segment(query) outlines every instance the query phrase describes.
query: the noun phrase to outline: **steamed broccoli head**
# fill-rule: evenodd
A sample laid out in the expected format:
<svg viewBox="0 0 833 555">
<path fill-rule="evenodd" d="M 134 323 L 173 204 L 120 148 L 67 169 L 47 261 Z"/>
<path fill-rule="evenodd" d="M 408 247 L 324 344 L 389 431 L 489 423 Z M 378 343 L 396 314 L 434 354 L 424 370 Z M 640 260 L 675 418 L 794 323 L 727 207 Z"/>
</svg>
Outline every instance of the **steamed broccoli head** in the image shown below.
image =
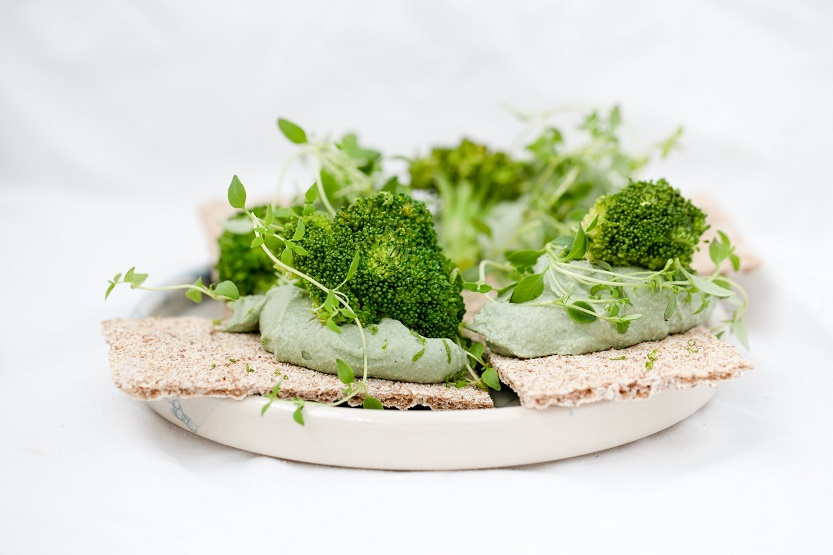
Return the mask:
<svg viewBox="0 0 833 555">
<path fill-rule="evenodd" d="M 515 200 L 524 192 L 525 181 L 529 176 L 528 165 L 514 160 L 504 152 L 490 150 L 484 145 L 476 143 L 468 139 L 463 139 L 459 145 L 453 148 L 433 148 L 429 156 L 415 159 L 409 164 L 410 184 L 412 188 L 440 191 L 442 179 L 454 186 L 466 181 L 477 191 L 476 196 L 488 201 Z"/>
<path fill-rule="evenodd" d="M 251 243 L 255 236 L 249 225 L 247 216 L 241 212 L 227 219 L 223 233 L 218 237 L 219 257 L 216 266 L 219 281 L 231 280 L 237 287 L 241 295 L 247 295 L 263 293 L 276 284 L 276 273 L 271 260 L 261 249 L 251 249 Z M 266 210 L 266 206 L 260 206 L 252 210 L 258 217 L 264 217 Z"/>
<path fill-rule="evenodd" d="M 359 261 L 355 275 L 338 289 L 347 295 L 351 307 L 364 325 L 378 323 L 383 316 L 398 320 L 407 327 L 426 337 L 454 338 L 465 311 L 459 284 L 450 279 L 448 262 L 438 245 L 431 215 L 424 204 L 405 195 L 382 192 L 371 197 L 363 198 L 337 212 L 331 222 L 321 214 L 304 215 L 306 233 L 298 244 L 306 250 L 306 255 L 294 255 L 294 266 L 327 287 L 336 288 L 344 282 L 353 259 L 357 252 Z M 326 294 L 308 282 L 304 283 L 316 305 L 324 302 Z M 335 321 L 343 324 L 350 319 L 342 316 Z"/>
<path fill-rule="evenodd" d="M 599 197 L 582 222 L 582 226 L 587 230 L 588 244 L 586 258 L 591 261 L 601 261 L 618 266 L 635 266 L 655 270 L 662 269 L 670 259 L 679 259 L 684 266 L 690 265 L 693 253 L 697 250 L 700 239 L 707 227 L 705 214 L 664 180 L 660 179 L 655 183 L 651 181 L 631 182 L 619 192 Z M 597 217 L 596 226 L 591 225 Z"/>
<path fill-rule="evenodd" d="M 514 160 L 504 152 L 490 150 L 485 146 L 465 139 L 455 148 L 433 148 L 428 156 L 412 160 L 409 166 L 411 188 L 415 190 L 427 190 L 435 193 L 439 202 L 437 229 L 440 243 L 448 256 L 463 270 L 475 266 L 482 257 L 480 250 L 482 237 L 492 235 L 488 223 L 490 214 L 496 205 L 517 200 L 525 192 L 532 169 L 525 163 Z"/>
</svg>

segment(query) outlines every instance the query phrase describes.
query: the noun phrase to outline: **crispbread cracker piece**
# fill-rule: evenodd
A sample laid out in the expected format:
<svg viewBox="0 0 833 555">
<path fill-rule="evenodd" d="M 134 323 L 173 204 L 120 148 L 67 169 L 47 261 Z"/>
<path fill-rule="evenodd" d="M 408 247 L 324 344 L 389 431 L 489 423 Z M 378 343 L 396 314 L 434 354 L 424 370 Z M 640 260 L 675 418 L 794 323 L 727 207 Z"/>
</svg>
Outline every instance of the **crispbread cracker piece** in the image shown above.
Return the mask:
<svg viewBox="0 0 833 555">
<path fill-rule="evenodd" d="M 339 400 L 345 387 L 336 376 L 277 361 L 274 355 L 263 349 L 257 335 L 218 332 L 210 320 L 194 317 L 174 318 L 120 319 L 102 323 L 102 331 L 110 347 L 110 363 L 116 385 L 131 396 L 144 400 L 170 396 L 181 397 L 213 396 L 241 399 L 247 396 L 271 392 L 277 382 L 281 383 L 279 392 L 281 398 L 299 397 L 308 401 L 329 402 Z M 458 389 L 441 384 L 417 384 L 369 378 L 367 382 L 368 393 L 379 400 L 386 407 L 406 409 L 419 405 L 435 409 L 465 409 L 490 408 L 494 406 L 488 393 L 471 386 Z M 361 405 L 364 395 L 357 395 L 348 401 L 351 406 Z"/>
<path fill-rule="evenodd" d="M 553 406 L 573 407 L 602 400 L 625 400 L 647 398 L 667 389 L 682 389 L 704 384 L 715 386 L 718 382 L 737 378 L 743 373 L 753 368 L 752 364 L 742 358 L 734 347 L 718 340 L 705 328 L 697 327 L 685 333 L 669 336 L 659 341 L 644 342 L 630 347 L 580 355 L 556 355 L 531 359 L 518 359 L 492 354 L 489 359 L 503 382 L 517 393 L 523 407 L 541 409 Z M 645 368 L 648 356 L 654 349 L 658 351 L 651 370 Z"/>
</svg>

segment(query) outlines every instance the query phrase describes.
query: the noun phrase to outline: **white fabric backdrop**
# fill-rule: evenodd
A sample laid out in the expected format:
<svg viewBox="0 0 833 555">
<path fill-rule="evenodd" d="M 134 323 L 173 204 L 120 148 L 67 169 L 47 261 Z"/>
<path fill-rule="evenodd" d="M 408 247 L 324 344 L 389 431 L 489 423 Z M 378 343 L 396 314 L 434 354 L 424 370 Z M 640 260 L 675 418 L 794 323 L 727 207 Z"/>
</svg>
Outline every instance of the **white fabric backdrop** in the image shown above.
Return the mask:
<svg viewBox="0 0 833 555">
<path fill-rule="evenodd" d="M 831 543 L 825 532 L 833 515 L 831 372 L 833 328 L 824 281 L 830 274 L 831 207 L 830 167 L 833 117 L 833 8 L 827 2 L 528 2 L 237 2 L 19 1 L 0 5 L 0 287 L 5 296 L 0 324 L 0 553 L 147 552 L 152 548 L 292 552 L 325 550 L 423 552 L 567 551 L 686 552 L 820 552 Z M 273 460 L 213 444 L 175 428 L 111 386 L 99 321 L 127 314 L 142 295 L 121 290 L 104 305 L 104 279 L 133 265 L 161 279 L 207 263 L 208 257 L 195 212 L 199 202 L 222 195 L 234 172 L 256 193 L 270 194 L 291 147 L 274 128 L 280 114 L 320 133 L 357 129 L 365 141 L 390 153 L 411 154 L 434 142 L 457 140 L 463 133 L 499 146 L 509 145 L 519 128 L 503 104 L 534 110 L 573 103 L 607 105 L 616 102 L 645 142 L 685 124 L 685 150 L 650 171 L 689 191 L 708 191 L 729 211 L 766 263 L 762 271 L 743 280 L 754 300 L 747 320 L 757 372 L 721 388 L 714 400 L 694 417 L 663 433 L 621 448 L 568 461 L 518 469 L 445 473 L 402 473 L 343 470 Z"/>
</svg>

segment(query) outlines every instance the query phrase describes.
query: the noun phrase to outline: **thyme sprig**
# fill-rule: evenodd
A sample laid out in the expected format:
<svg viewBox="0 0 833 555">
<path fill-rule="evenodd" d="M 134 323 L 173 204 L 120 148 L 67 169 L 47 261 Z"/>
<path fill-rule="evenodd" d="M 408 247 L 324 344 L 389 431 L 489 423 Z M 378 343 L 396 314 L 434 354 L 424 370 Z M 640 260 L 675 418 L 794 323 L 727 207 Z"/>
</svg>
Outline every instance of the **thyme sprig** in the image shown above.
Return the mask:
<svg viewBox="0 0 833 555">
<path fill-rule="evenodd" d="M 376 171 L 367 173 L 362 169 L 381 155 L 376 152 L 357 147 L 355 135 L 347 135 L 339 143 L 327 137 L 316 139 L 309 137 L 303 129 L 291 121 L 280 118 L 277 123 L 280 130 L 286 138 L 298 147 L 298 151 L 288 159 L 280 175 L 276 192 L 275 207 L 279 203 L 283 190 L 285 178 L 290 168 L 297 162 L 308 161 L 312 166 L 318 197 L 327 212 L 332 216 L 337 212 L 332 201 L 348 202 L 360 196 L 370 196 L 379 186 L 375 179 Z"/>
<path fill-rule="evenodd" d="M 200 276 L 193 284 L 182 284 L 165 286 L 151 287 L 143 285 L 150 275 L 136 272 L 135 267 L 131 267 L 127 272 L 116 274 L 112 280 L 108 280 L 108 286 L 104 296 L 106 301 L 116 286 L 124 284 L 129 285 L 131 289 L 136 289 L 150 291 L 186 290 L 185 296 L 196 303 L 200 303 L 204 295 L 216 300 L 238 300 L 239 292 L 236 286 L 230 281 L 225 281 L 215 284 L 204 285 Z"/>
</svg>

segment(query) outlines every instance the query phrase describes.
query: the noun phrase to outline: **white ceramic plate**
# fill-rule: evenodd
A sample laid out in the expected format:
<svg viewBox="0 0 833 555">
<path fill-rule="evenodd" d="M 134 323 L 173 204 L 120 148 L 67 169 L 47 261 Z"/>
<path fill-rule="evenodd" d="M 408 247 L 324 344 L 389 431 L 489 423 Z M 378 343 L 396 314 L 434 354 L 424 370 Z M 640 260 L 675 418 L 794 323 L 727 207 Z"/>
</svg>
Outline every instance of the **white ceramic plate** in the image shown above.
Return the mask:
<svg viewBox="0 0 833 555">
<path fill-rule="evenodd" d="M 648 400 L 594 403 L 577 408 L 552 408 L 542 411 L 521 408 L 512 393 L 495 396 L 496 409 L 456 411 L 398 410 L 372 411 L 342 407 L 307 407 L 304 412 L 305 426 L 297 425 L 291 417 L 296 406 L 287 402 L 275 402 L 262 417 L 260 411 L 266 400 L 259 396 L 239 401 L 219 398 L 164 399 L 147 402 L 152 409 L 171 422 L 204 438 L 247 451 L 298 461 L 348 467 L 400 470 L 473 469 L 540 463 L 591 453 L 631 442 L 663 430 L 683 420 L 704 406 L 715 393 L 715 388 L 700 386 L 692 389 L 665 392 Z M 223 311 L 218 303 L 191 304 L 180 295 L 155 295 L 138 307 L 133 316 L 202 315 L 213 319 Z M 195 275 L 187 275 L 178 283 L 194 282 Z"/>
</svg>

